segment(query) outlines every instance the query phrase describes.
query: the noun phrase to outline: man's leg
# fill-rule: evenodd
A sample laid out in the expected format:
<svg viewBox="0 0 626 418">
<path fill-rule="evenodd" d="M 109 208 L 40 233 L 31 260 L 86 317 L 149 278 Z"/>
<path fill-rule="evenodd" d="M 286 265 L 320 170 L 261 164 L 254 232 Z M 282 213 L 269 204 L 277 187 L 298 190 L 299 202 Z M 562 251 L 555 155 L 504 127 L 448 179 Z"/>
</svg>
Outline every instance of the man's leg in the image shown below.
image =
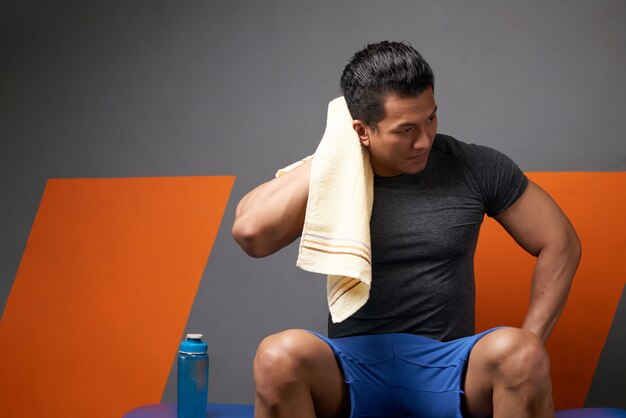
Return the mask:
<svg viewBox="0 0 626 418">
<path fill-rule="evenodd" d="M 299 417 L 306 418 L 311 417 L 338 418 L 349 417 L 349 393 L 341 370 L 330 347 L 322 340 L 309 332 L 301 330 L 289 330 L 265 338 L 260 344 L 254 362 L 254 377 L 256 389 L 255 410 L 255 418 Z"/>
<path fill-rule="evenodd" d="M 471 351 L 464 383 L 464 403 L 465 414 L 472 417 L 487 417 L 493 414 L 494 418 L 516 417 L 551 418 L 555 416 L 552 400 L 549 357 L 542 342 L 535 334 L 516 328 L 503 328 L 492 332 L 481 338 Z"/>
</svg>

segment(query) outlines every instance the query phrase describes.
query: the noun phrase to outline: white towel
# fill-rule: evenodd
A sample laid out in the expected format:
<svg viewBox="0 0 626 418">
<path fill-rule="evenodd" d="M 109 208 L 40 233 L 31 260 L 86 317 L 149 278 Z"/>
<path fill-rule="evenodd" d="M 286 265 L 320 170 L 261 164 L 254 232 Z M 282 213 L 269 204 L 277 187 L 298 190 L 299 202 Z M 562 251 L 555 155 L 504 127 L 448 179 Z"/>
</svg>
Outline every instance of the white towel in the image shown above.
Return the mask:
<svg viewBox="0 0 626 418">
<path fill-rule="evenodd" d="M 352 119 L 343 96 L 329 102 L 326 130 L 312 161 L 310 184 L 304 226 L 296 265 L 304 270 L 327 275 L 327 294 L 329 308 L 333 322 L 340 322 L 352 315 L 368 301 L 371 284 L 371 257 L 369 225 L 373 201 L 373 174 L 367 150 L 362 146 L 356 133 L 352 127 Z M 308 157 L 279 171 L 277 176 L 296 167 L 312 157 Z"/>
</svg>

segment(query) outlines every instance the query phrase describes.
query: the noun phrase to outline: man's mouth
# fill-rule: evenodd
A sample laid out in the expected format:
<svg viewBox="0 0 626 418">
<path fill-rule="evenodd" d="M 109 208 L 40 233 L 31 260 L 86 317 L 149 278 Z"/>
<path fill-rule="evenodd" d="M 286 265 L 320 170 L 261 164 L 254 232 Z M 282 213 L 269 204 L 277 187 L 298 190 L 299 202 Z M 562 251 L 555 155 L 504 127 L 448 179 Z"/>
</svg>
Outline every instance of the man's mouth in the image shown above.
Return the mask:
<svg viewBox="0 0 626 418">
<path fill-rule="evenodd" d="M 424 153 L 408 158 L 411 160 L 418 160 L 422 159 L 428 155 L 428 152 L 424 152 Z"/>
</svg>

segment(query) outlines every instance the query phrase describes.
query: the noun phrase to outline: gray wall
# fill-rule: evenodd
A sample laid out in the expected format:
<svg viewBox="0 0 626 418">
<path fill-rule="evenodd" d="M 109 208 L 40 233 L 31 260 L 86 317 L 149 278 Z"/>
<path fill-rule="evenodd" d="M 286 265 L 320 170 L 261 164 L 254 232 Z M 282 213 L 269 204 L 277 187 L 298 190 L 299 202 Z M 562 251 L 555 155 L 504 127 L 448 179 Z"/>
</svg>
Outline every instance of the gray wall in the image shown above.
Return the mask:
<svg viewBox="0 0 626 418">
<path fill-rule="evenodd" d="M 599 359 L 595 375 L 585 401 L 585 406 L 590 407 L 601 407 L 609 405 L 626 409 L 626 362 L 622 361 L 626 351 L 626 284 L 621 295 L 620 303 L 614 316 L 612 326 Z"/>
<path fill-rule="evenodd" d="M 440 131 L 468 141 L 496 147 L 516 160 L 525 171 L 626 171 L 626 80 L 626 3 L 619 1 L 393 1 L 186 1 L 84 1 L 4 0 L 0 5 L 0 312 L 4 308 L 47 178 L 206 175 L 237 175 L 233 193 L 186 328 L 207 334 L 213 362 L 209 400 L 220 402 L 252 402 L 253 392 L 250 365 L 256 345 L 265 334 L 297 326 L 324 332 L 326 317 L 324 279 L 295 269 L 295 245 L 265 260 L 248 259 L 229 236 L 236 203 L 247 190 L 273 176 L 275 169 L 313 152 L 323 132 L 327 100 L 339 95 L 337 78 L 350 55 L 364 44 L 384 39 L 407 40 L 422 52 L 435 70 Z M 173 370 L 163 400 L 173 400 L 175 386 Z"/>
</svg>

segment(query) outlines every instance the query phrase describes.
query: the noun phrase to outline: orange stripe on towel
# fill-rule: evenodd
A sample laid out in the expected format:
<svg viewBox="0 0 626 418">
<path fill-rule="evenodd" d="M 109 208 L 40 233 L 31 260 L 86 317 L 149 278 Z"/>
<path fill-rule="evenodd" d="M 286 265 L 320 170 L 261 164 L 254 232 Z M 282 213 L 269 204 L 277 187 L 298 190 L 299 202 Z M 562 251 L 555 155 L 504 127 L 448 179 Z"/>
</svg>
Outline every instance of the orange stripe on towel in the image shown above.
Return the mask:
<svg viewBox="0 0 626 418">
<path fill-rule="evenodd" d="M 369 252 L 365 251 L 363 248 L 349 245 L 332 244 L 324 242 L 307 239 L 306 239 L 302 242 L 306 243 L 310 243 L 315 244 L 326 247 L 339 248 L 346 248 L 353 249 L 360 252 L 369 259 L 371 258 Z"/>
<path fill-rule="evenodd" d="M 345 282 L 337 291 L 337 292 L 331 295 L 329 302 L 329 306 L 333 306 L 338 300 L 346 294 L 354 289 L 361 284 L 364 284 L 360 280 L 351 278 Z M 343 288 L 348 287 L 348 288 L 342 291 Z M 352 282 L 353 284 L 349 286 Z"/>
<path fill-rule="evenodd" d="M 351 253 L 353 252 L 333 251 L 325 250 L 313 247 L 307 246 L 305 246 L 301 247 L 309 250 L 329 254 L 346 255 L 350 255 L 362 258 L 364 260 L 369 264 L 371 265 L 371 263 L 369 259 L 359 254 Z"/>
</svg>

